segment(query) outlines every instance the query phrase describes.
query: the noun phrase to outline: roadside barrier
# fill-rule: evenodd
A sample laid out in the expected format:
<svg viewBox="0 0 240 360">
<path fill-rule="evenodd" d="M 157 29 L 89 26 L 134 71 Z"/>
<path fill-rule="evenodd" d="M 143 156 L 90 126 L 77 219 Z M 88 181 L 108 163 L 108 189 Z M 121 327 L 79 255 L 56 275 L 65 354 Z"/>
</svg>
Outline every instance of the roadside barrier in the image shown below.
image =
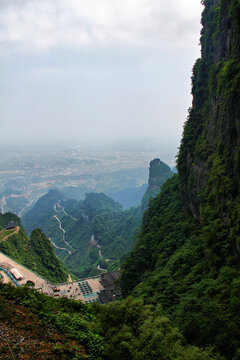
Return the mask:
<svg viewBox="0 0 240 360">
<path fill-rule="evenodd" d="M 0 270 L 3 271 L 4 271 L 4 272 L 17 287 L 21 286 L 17 280 L 15 278 L 8 270 L 0 266 Z"/>
</svg>

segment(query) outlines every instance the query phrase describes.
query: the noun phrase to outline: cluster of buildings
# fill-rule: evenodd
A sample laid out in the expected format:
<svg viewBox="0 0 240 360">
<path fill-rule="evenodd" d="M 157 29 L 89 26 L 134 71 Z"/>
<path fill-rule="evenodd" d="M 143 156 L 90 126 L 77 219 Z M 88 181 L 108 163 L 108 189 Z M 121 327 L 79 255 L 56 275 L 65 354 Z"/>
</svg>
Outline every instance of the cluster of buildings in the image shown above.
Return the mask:
<svg viewBox="0 0 240 360">
<path fill-rule="evenodd" d="M 97 301 L 104 304 L 117 300 L 121 295 L 120 287 L 118 283 L 120 274 L 120 270 L 116 270 L 111 272 L 107 272 L 95 277 L 58 284 L 54 284 L 49 281 L 44 279 L 30 270 L 9 258 L 4 254 L 0 253 L 0 276 L 4 283 L 11 282 L 16 286 L 20 286 L 26 284 L 28 284 L 43 294 L 57 298 L 60 297 L 65 296 L 72 299 L 79 300 L 87 304 Z"/>
<path fill-rule="evenodd" d="M 92 303 L 96 301 L 105 304 L 117 300 L 121 296 L 121 292 L 119 284 L 120 270 L 117 270 L 109 272 L 105 272 L 98 276 L 59 284 L 54 284 L 35 273 L 33 271 L 18 263 L 4 254 L 0 252 L 0 276 L 5 283 L 11 281 L 16 286 L 27 284 L 46 295 L 55 297 L 55 298 L 63 296 L 73 299 L 82 301 L 84 303 Z M 14 229 L 19 225 L 15 222 L 11 221 L 5 227 L 6 230 Z"/>
<path fill-rule="evenodd" d="M 121 297 L 121 290 L 119 282 L 120 272 L 120 270 L 114 270 L 116 271 L 102 273 L 100 276 L 100 280 L 99 280 L 102 286 L 102 290 L 98 295 L 100 302 L 104 304 L 108 304 L 110 302 L 117 300 Z"/>
<path fill-rule="evenodd" d="M 18 227 L 18 223 L 13 221 L 11 221 L 6 225 L 5 226 L 5 230 L 9 230 L 14 229 L 17 227 Z"/>
<path fill-rule="evenodd" d="M 70 298 L 82 301 L 84 303 L 92 303 L 96 301 L 105 304 L 117 300 L 121 295 L 120 287 L 118 282 L 120 274 L 120 270 L 115 270 L 115 271 L 103 273 L 99 276 L 94 277 L 75 281 L 74 282 L 59 284 L 54 287 L 54 297 L 66 296 Z"/>
</svg>

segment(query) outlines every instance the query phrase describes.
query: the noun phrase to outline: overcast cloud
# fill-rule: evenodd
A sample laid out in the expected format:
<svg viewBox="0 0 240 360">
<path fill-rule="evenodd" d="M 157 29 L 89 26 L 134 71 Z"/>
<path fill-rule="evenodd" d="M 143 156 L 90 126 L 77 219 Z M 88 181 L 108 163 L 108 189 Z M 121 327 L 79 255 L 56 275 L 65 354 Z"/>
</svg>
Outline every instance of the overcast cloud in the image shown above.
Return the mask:
<svg viewBox="0 0 240 360">
<path fill-rule="evenodd" d="M 108 45 L 146 46 L 189 47 L 199 29 L 199 6 L 198 1 L 180 0 L 108 0 L 1 0 L 0 25 L 0 40 L 2 49 L 23 52 L 30 52 L 34 50 L 45 51 L 60 48 L 71 48 L 75 49 L 86 46 L 104 46 Z"/>
<path fill-rule="evenodd" d="M 190 78 L 193 62 L 199 55 L 200 14 L 202 7 L 199 0 L 0 0 L 0 91 L 1 125 L 4 135 L 10 133 L 6 124 L 12 123 L 11 138 L 17 141 L 44 137 L 50 140 L 54 139 L 103 138 L 126 138 L 157 135 L 171 139 L 177 144 L 180 138 L 182 125 L 186 118 L 187 108 L 191 105 L 190 90 Z"/>
</svg>

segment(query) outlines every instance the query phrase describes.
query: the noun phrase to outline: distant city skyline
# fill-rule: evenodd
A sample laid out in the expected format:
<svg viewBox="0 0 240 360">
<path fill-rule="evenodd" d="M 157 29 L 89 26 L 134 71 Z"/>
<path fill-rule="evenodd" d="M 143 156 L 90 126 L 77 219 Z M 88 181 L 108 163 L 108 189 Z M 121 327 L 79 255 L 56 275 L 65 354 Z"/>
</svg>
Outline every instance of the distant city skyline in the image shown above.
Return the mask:
<svg viewBox="0 0 240 360">
<path fill-rule="evenodd" d="M 170 143 L 172 147 L 178 147 L 181 136 L 183 124 L 187 116 L 187 111 L 191 104 L 191 73 L 194 62 L 200 55 L 199 39 L 200 35 L 200 18 L 202 7 L 199 0 L 163 0 L 159 2 L 152 0 L 97 0 L 21 0 L 0 1 L 0 86 L 1 144 L 58 143 L 97 143 L 156 137 L 164 145 Z"/>
</svg>

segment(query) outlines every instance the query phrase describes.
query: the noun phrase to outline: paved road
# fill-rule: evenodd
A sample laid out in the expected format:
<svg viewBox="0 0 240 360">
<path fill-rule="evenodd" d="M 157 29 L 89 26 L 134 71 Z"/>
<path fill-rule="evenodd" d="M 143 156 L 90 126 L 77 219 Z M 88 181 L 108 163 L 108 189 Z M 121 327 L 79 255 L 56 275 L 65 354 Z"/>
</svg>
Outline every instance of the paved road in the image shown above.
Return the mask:
<svg viewBox="0 0 240 360">
<path fill-rule="evenodd" d="M 34 282 L 36 286 L 34 287 L 40 287 L 41 285 L 46 283 L 46 280 L 45 280 L 40 276 L 34 273 L 33 272 L 22 265 L 19 264 L 15 261 L 10 258 L 6 255 L 0 252 L 0 265 L 3 264 L 8 264 L 10 268 L 15 268 L 20 272 L 23 277 L 23 280 L 19 280 L 19 284 L 21 285 L 25 284 L 28 280 L 30 280 Z"/>
<path fill-rule="evenodd" d="M 57 220 L 59 224 L 59 228 L 63 233 L 62 239 L 65 244 L 71 248 L 73 247 L 65 240 L 65 229 L 63 228 L 60 220 L 57 216 L 57 215 L 52 216 Z M 69 253 L 71 254 L 71 252 L 69 249 Z"/>
</svg>

